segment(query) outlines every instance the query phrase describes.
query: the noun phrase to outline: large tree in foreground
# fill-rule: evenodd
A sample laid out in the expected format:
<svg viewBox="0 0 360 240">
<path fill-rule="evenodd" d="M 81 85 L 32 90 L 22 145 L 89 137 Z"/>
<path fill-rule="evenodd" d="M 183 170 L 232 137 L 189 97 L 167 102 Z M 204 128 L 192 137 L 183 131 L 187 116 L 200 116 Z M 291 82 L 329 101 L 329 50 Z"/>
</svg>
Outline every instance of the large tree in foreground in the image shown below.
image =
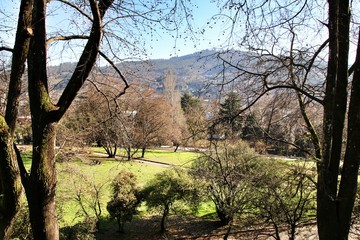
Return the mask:
<svg viewBox="0 0 360 240">
<path fill-rule="evenodd" d="M 2 200 L 0 206 L 0 239 L 9 239 L 12 225 L 21 203 L 22 187 L 24 187 L 28 203 L 33 234 L 35 239 L 59 239 L 59 230 L 55 205 L 56 185 L 56 173 L 54 153 L 56 124 L 63 116 L 90 75 L 99 55 L 113 66 L 120 80 L 124 81 L 123 86 L 128 86 L 123 76 L 112 60 L 120 60 L 116 56 L 108 57 L 103 50 L 110 49 L 112 54 L 115 48 L 133 50 L 140 41 L 137 37 L 141 37 L 141 30 L 145 29 L 154 32 L 154 24 L 160 23 L 164 30 L 177 29 L 171 25 L 184 18 L 177 13 L 186 8 L 185 2 L 177 1 L 163 3 L 156 1 L 150 1 L 140 4 L 134 1 L 91 0 L 85 1 L 68 1 L 22 0 L 20 5 L 16 36 L 14 47 L 0 46 L 0 50 L 10 52 L 12 61 L 5 114 L 0 116 L 0 176 Z M 28 91 L 33 137 L 32 162 L 30 172 L 27 172 L 15 144 L 14 137 L 19 101 L 26 60 L 28 67 Z M 49 61 L 54 60 L 50 55 L 55 52 L 74 53 L 69 59 L 79 59 L 76 65 L 58 98 L 51 96 L 47 65 Z M 14 24 L 5 21 L 0 27 L 1 34 L 6 31 L 6 24 Z M 68 16 L 72 17 L 58 24 L 54 24 L 59 18 L 64 18 Z M 52 16 L 56 16 L 52 21 L 46 22 Z M 57 59 L 68 57 L 64 54 Z M 0 11 L 1 17 L 5 16 L 4 12 Z M 106 32 L 109 27 L 114 31 Z M 6 36 L 0 35 L 2 41 Z M 106 18 L 104 14 L 110 12 Z M 124 93 L 120 91 L 117 96 Z M 52 24 L 52 29 L 47 27 Z M 188 18 L 189 13 L 185 11 Z M 103 39 L 107 40 L 101 44 Z"/>
<path fill-rule="evenodd" d="M 267 95 L 278 89 L 286 89 L 298 100 L 298 104 L 304 124 L 307 128 L 314 148 L 313 155 L 316 160 L 318 177 L 317 186 L 317 220 L 319 236 L 323 240 L 348 239 L 352 210 L 356 194 L 360 156 L 360 133 L 356 128 L 360 123 L 360 42 L 357 47 L 357 56 L 355 62 L 349 64 L 349 46 L 357 40 L 349 37 L 355 36 L 359 26 L 357 19 L 358 3 L 346 0 L 310 1 L 252 1 L 218 1 L 223 7 L 223 12 L 229 15 L 231 30 L 230 41 L 236 39 L 241 47 L 248 47 L 248 54 L 242 52 L 241 56 L 236 57 L 227 53 L 220 56 L 223 61 L 225 76 L 224 81 L 234 84 L 240 79 L 243 87 L 242 92 L 247 94 L 248 105 L 244 108 L 249 108 L 262 97 Z M 318 134 L 307 112 L 311 104 L 321 105 L 323 112 L 322 131 Z M 239 22 L 245 23 L 246 29 L 242 32 L 238 30 Z M 350 19 L 350 9 L 354 9 Z M 246 35 L 236 35 L 244 32 Z M 339 171 L 342 164 L 342 172 Z"/>
</svg>

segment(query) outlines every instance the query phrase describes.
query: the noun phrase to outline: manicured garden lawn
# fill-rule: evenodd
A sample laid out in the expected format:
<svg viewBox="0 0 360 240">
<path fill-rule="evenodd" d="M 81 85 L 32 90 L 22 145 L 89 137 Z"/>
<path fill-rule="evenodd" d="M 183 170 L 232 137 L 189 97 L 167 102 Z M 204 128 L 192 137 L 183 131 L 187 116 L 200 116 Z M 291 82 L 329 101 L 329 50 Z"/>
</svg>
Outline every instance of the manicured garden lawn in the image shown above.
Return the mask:
<svg viewBox="0 0 360 240">
<path fill-rule="evenodd" d="M 95 192 L 98 190 L 102 214 L 101 212 L 101 217 L 107 217 L 108 213 L 105 206 L 111 197 L 111 182 L 119 172 L 123 170 L 131 172 L 136 175 L 139 187 L 141 187 L 158 173 L 171 166 L 153 163 L 156 162 L 166 163 L 170 165 L 183 166 L 190 166 L 192 161 L 200 154 L 198 153 L 181 151 L 175 152 L 171 149 L 150 149 L 146 152 L 144 160 L 150 161 L 149 163 L 136 161 L 126 161 L 119 157 L 112 159 L 107 158 L 106 155 L 98 155 L 106 152 L 101 148 L 92 148 L 86 150 L 87 154 L 76 154 L 66 161 L 57 163 L 58 184 L 57 185 L 57 195 L 56 199 L 58 208 L 59 221 L 61 227 L 73 225 L 84 220 L 85 215 L 77 199 L 81 198 L 86 210 L 90 216 L 94 216 L 94 211 L 89 207 L 95 199 Z M 30 170 L 31 162 L 31 152 L 22 150 L 22 154 L 26 168 Z M 212 208 L 205 204 L 200 210 L 199 215 L 206 215 Z M 73 148 L 70 152 L 77 152 Z"/>
<path fill-rule="evenodd" d="M 73 162 L 61 163 L 57 165 L 58 171 L 58 179 L 57 198 L 58 206 L 60 207 L 59 212 L 62 212 L 62 224 L 65 226 L 70 225 L 83 220 L 82 217 L 77 218 L 78 214 L 83 215 L 79 203 L 75 199 L 77 193 L 82 194 L 82 199 L 86 205 L 87 204 L 95 200 L 94 193 L 96 187 L 99 191 L 99 195 L 101 206 L 102 216 L 109 216 L 105 206 L 111 197 L 111 182 L 120 171 L 123 170 L 131 172 L 137 176 L 138 182 L 140 187 L 153 177 L 157 173 L 162 171 L 166 168 L 164 166 L 152 165 L 130 161 L 117 161 L 105 159 L 102 159 L 101 164 L 94 165 L 89 162 L 83 162 L 77 161 Z M 89 214 L 93 214 L 92 210 L 88 207 Z M 92 195 L 94 197 L 88 197 Z"/>
<path fill-rule="evenodd" d="M 179 151 L 175 152 L 167 150 L 159 149 L 153 149 L 155 150 L 150 150 L 145 153 L 145 157 L 144 159 L 154 160 L 154 161 L 166 163 L 178 166 L 190 166 L 193 161 L 200 155 L 200 153 L 184 151 Z"/>
<path fill-rule="evenodd" d="M 135 158 L 140 159 L 153 161 L 165 163 L 178 166 L 190 166 L 193 160 L 200 156 L 200 153 L 187 151 L 182 151 L 178 150 L 177 152 L 174 152 L 172 148 L 166 148 L 162 149 L 150 149 L 146 150 L 144 158 L 140 158 L 141 152 L 139 151 L 136 155 L 135 153 Z M 105 150 L 102 148 L 91 148 L 91 150 L 97 153 L 106 154 Z M 126 155 L 124 151 L 125 150 L 119 149 L 117 155 L 117 157 L 125 156 Z"/>
</svg>

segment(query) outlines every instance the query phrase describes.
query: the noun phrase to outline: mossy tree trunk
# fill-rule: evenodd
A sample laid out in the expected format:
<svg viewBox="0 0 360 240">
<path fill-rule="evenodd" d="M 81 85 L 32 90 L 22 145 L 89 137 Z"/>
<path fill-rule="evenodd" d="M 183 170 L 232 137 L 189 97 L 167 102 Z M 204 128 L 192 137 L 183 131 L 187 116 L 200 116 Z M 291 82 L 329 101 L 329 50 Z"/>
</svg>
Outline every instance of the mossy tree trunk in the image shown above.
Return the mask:
<svg viewBox="0 0 360 240">
<path fill-rule="evenodd" d="M 360 123 L 360 52 L 360 31 L 358 41 L 357 54 L 354 73 L 352 83 L 351 93 L 348 114 L 347 144 L 346 148 L 341 176 L 341 180 L 339 188 L 338 199 L 339 199 L 338 208 L 340 227 L 340 239 L 347 239 L 350 228 L 352 212 L 357 191 L 358 177 L 360 158 L 360 132 L 358 128 Z"/>
<path fill-rule="evenodd" d="M 35 239 L 59 239 L 59 230 L 55 205 L 56 181 L 56 174 L 54 153 L 55 135 L 55 126 L 51 123 L 46 123 L 44 124 L 39 124 L 35 132 L 35 126 L 33 129 L 33 149 L 31 173 L 26 184 L 26 193 L 28 201 L 31 225 L 32 225 L 33 233 Z"/>
<path fill-rule="evenodd" d="M 9 86 L 7 98 L 7 103 L 5 113 L 5 117 L 0 116 L 0 184 L 2 197 L 0 201 L 0 239 L 9 239 L 16 216 L 21 206 L 21 198 L 23 190 L 18 162 L 21 162 L 20 156 L 16 152 L 16 147 L 14 144 L 14 136 L 16 123 L 18 112 L 19 100 L 22 87 L 22 79 L 25 68 L 25 62 L 28 54 L 30 38 L 32 34 L 31 27 L 32 0 L 22 0 L 20 4 L 20 10 L 14 47 L 12 50 L 12 60 Z"/>
<path fill-rule="evenodd" d="M 35 239 L 43 240 L 41 239 L 55 240 L 59 239 L 59 229 L 57 220 L 55 199 L 56 191 L 56 175 L 55 156 L 54 152 L 55 146 L 55 133 L 56 123 L 61 119 L 89 75 L 98 55 L 102 32 L 101 20 L 109 6 L 113 3 L 111 0 L 98 1 L 89 0 L 93 16 L 92 27 L 87 43 L 81 56 L 74 72 L 62 94 L 57 104 L 53 104 L 49 95 L 47 73 L 47 57 L 46 26 L 45 22 L 46 18 L 46 0 L 35 0 L 32 9 L 32 30 L 34 34 L 30 42 L 28 61 L 28 85 L 33 136 L 33 147 L 31 171 L 30 175 L 22 178 L 29 206 L 30 216 L 30 221 Z"/>
<path fill-rule="evenodd" d="M 12 228 L 17 214 L 21 206 L 22 187 L 21 183 L 20 174 L 18 166 L 12 137 L 10 134 L 9 129 L 3 117 L 0 117 L 0 169 L 1 191 L 2 196 L 0 200 L 0 239 L 5 239 L 5 240 L 10 238 Z"/>
</svg>

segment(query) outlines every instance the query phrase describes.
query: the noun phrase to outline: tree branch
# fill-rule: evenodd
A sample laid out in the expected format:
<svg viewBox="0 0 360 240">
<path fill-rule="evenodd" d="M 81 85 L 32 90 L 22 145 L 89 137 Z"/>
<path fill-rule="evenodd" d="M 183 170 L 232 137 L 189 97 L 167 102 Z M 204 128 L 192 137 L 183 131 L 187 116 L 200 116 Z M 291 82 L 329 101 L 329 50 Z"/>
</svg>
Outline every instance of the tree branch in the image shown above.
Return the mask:
<svg viewBox="0 0 360 240">
<path fill-rule="evenodd" d="M 114 69 L 119 75 L 123 82 L 124 82 L 125 86 L 122 92 L 120 92 L 117 96 L 116 94 L 116 98 L 117 98 L 123 95 L 129 87 L 128 83 L 123 75 L 119 69 L 112 60 L 107 57 L 103 52 L 99 51 L 99 55 L 103 57 Z"/>
<path fill-rule="evenodd" d="M 99 2 L 99 6 L 95 0 L 91 0 L 90 3 L 93 16 L 93 24 L 88 41 L 84 49 L 74 72 L 62 94 L 57 104 L 56 105 L 60 108 L 53 112 L 55 121 L 59 120 L 63 115 L 68 108 L 89 75 L 94 65 L 99 52 L 99 48 L 103 31 L 102 26 L 102 19 L 106 11 L 112 3 L 112 1 L 104 0 Z"/>
<path fill-rule="evenodd" d="M 0 46 L 0 51 L 4 51 L 13 52 L 13 49 L 8 47 L 2 46 Z"/>
<path fill-rule="evenodd" d="M 82 15 L 89 19 L 91 21 L 93 21 L 91 17 L 80 8 L 76 5 L 70 2 L 63 0 L 56 0 L 63 3 L 73 8 L 77 11 Z"/>
<path fill-rule="evenodd" d="M 70 36 L 56 36 L 52 37 L 47 40 L 47 44 L 51 44 L 54 41 L 64 41 L 68 40 L 83 39 L 89 39 L 89 36 L 83 35 L 72 35 Z"/>
<path fill-rule="evenodd" d="M 329 42 L 329 39 L 327 39 L 319 48 L 314 54 L 309 63 L 308 67 L 306 69 L 306 73 L 304 77 L 305 81 L 306 80 L 311 68 L 312 68 L 313 64 L 314 64 L 315 60 L 320 53 L 326 46 Z"/>
</svg>

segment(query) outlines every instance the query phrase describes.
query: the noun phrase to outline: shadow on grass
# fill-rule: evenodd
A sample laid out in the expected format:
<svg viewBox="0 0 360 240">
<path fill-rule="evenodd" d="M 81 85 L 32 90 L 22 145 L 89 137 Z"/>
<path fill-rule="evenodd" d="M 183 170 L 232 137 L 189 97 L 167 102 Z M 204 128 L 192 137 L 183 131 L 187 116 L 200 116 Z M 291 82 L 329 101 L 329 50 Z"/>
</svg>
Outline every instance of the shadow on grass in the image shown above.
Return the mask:
<svg viewBox="0 0 360 240">
<path fill-rule="evenodd" d="M 209 239 L 215 236 L 221 237 L 223 235 L 218 221 L 211 220 L 207 219 L 184 216 L 169 216 L 167 223 L 167 230 L 165 234 L 160 232 L 160 216 L 153 216 L 149 217 L 134 218 L 132 222 L 125 224 L 124 233 L 119 232 L 116 221 L 104 220 L 101 228 L 95 235 L 97 240 L 113 240 L 117 239 L 130 240 L 142 240 L 147 239 L 147 240 L 170 239 Z"/>
<path fill-rule="evenodd" d="M 95 233 L 96 239 L 99 240 L 116 240 L 120 239 L 125 240 L 150 239 L 148 240 L 155 239 L 160 239 L 162 235 L 159 231 L 160 221 L 160 217 L 145 217 L 139 218 L 135 217 L 131 222 L 125 224 L 124 228 L 124 232 L 119 232 L 118 227 L 116 220 L 103 219 L 101 223 L 101 227 L 99 231 Z"/>
</svg>

